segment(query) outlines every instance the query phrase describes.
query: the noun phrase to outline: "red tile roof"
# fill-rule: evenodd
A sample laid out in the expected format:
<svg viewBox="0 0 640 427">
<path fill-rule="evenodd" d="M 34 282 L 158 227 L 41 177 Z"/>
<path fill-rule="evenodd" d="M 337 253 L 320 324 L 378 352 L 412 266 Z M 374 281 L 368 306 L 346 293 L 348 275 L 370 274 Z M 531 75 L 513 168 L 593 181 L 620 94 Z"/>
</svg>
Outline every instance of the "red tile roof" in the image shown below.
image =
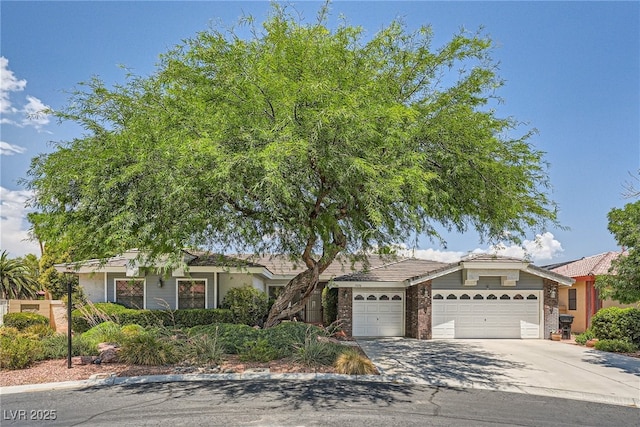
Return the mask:
<svg viewBox="0 0 640 427">
<path fill-rule="evenodd" d="M 613 252 L 611 251 L 600 254 L 583 258 L 556 266 L 557 267 L 551 266 L 550 271 L 569 277 L 594 276 L 606 274 L 608 273 L 611 266 L 611 262 L 622 254 L 619 252 Z"/>
</svg>

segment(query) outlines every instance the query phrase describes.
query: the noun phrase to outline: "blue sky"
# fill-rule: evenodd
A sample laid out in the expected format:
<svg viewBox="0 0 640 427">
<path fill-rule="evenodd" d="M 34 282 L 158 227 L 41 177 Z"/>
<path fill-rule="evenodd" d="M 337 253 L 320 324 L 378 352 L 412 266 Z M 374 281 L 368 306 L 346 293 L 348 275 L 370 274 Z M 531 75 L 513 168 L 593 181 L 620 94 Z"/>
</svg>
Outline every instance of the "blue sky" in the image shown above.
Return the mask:
<svg viewBox="0 0 640 427">
<path fill-rule="evenodd" d="M 630 201 L 623 197 L 624 185 L 640 168 L 640 2 L 360 2 L 338 1 L 331 4 L 331 23 L 343 13 L 351 24 L 363 26 L 371 35 L 395 18 L 401 18 L 410 30 L 429 23 L 435 32 L 434 47 L 440 46 L 461 28 L 474 31 L 481 27 L 497 43 L 493 58 L 500 62 L 500 75 L 507 83 L 498 93 L 505 101 L 497 108 L 500 116 L 512 116 L 539 131 L 530 141 L 547 156 L 553 198 L 559 205 L 559 220 L 570 230 L 549 229 L 537 239 L 533 233 L 524 244 L 528 254 L 540 265 L 619 249 L 607 229 L 606 212 Z M 56 109 L 66 105 L 67 91 L 95 74 L 109 83 L 124 82 L 122 64 L 141 76 L 152 73 L 159 54 L 218 21 L 233 26 L 242 14 L 251 14 L 261 22 L 269 8 L 268 2 L 149 2 L 36 2 L 0 1 L 0 61 L 1 165 L 0 246 L 15 256 L 40 252 L 35 244 L 27 241 L 24 201 L 29 195 L 17 182 L 25 176 L 32 156 L 51 150 L 49 142 L 81 136 L 81 130 L 71 123 L 60 124 L 45 115 L 31 115 L 46 106 Z M 420 238 L 418 255 L 451 260 L 470 251 L 490 249 L 472 233 L 444 235 L 448 247 Z M 311 22 L 320 4 L 315 2 L 291 2 Z M 523 248 L 507 247 L 502 253 L 521 256 Z"/>
</svg>

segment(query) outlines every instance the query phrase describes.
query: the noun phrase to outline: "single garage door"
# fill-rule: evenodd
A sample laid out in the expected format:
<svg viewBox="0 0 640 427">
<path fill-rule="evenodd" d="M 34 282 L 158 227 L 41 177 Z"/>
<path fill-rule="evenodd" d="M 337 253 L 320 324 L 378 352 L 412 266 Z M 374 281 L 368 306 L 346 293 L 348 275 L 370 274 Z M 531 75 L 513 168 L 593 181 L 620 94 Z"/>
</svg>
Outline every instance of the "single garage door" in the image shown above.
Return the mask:
<svg viewBox="0 0 640 427">
<path fill-rule="evenodd" d="M 404 315 L 404 291 L 386 291 L 359 289 L 354 289 L 353 294 L 353 336 L 369 337 L 400 336 L 404 336 Z"/>
<path fill-rule="evenodd" d="M 500 290 L 488 291 L 448 291 L 434 290 L 432 309 L 433 338 L 540 338 L 541 301 L 542 291 L 504 291 Z"/>
</svg>

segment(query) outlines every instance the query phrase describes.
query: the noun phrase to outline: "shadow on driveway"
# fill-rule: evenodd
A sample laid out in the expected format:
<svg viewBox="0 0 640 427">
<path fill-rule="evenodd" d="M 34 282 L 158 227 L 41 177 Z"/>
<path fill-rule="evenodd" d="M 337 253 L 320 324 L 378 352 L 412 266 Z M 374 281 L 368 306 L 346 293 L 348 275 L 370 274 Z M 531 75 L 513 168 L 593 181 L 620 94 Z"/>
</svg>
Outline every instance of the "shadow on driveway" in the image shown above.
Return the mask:
<svg viewBox="0 0 640 427">
<path fill-rule="evenodd" d="M 610 353 L 592 350 L 584 354 L 582 361 L 607 367 L 620 369 L 621 371 L 638 376 L 640 376 L 640 359 L 628 356 L 619 355 L 614 353 Z"/>
<path fill-rule="evenodd" d="M 402 375 L 417 377 L 435 385 L 457 383 L 468 385 L 472 383 L 503 384 L 512 382 L 504 370 L 526 368 L 525 364 L 504 360 L 495 354 L 486 351 L 479 346 L 467 342 L 461 343 L 451 340 L 442 341 L 432 340 L 418 340 L 391 338 L 382 339 L 357 339 L 360 346 L 370 359 L 381 369 L 383 374 L 392 375 Z"/>
</svg>

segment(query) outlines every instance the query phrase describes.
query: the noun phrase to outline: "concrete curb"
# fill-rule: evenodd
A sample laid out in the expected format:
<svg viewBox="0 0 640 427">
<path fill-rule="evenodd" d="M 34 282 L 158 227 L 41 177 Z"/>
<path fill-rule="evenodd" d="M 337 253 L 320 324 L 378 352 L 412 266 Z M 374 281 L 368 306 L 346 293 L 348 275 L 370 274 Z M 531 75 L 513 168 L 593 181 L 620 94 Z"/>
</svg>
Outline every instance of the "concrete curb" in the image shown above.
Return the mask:
<svg viewBox="0 0 640 427">
<path fill-rule="evenodd" d="M 554 389 L 524 386 L 499 386 L 483 383 L 431 382 L 423 379 L 407 375 L 362 375 L 358 376 L 350 375 L 315 373 L 305 373 L 301 374 L 261 372 L 257 373 L 229 374 L 186 374 L 158 375 L 131 377 L 117 377 L 113 374 L 107 377 L 102 376 L 87 380 L 0 387 L 0 396 L 5 395 L 19 393 L 115 386 L 180 382 L 205 382 L 228 381 L 260 380 L 277 381 L 350 381 L 415 385 L 423 385 L 431 387 L 459 389 L 474 389 L 516 393 L 575 400 L 614 405 L 640 408 L 640 398 L 636 399 Z"/>
</svg>

